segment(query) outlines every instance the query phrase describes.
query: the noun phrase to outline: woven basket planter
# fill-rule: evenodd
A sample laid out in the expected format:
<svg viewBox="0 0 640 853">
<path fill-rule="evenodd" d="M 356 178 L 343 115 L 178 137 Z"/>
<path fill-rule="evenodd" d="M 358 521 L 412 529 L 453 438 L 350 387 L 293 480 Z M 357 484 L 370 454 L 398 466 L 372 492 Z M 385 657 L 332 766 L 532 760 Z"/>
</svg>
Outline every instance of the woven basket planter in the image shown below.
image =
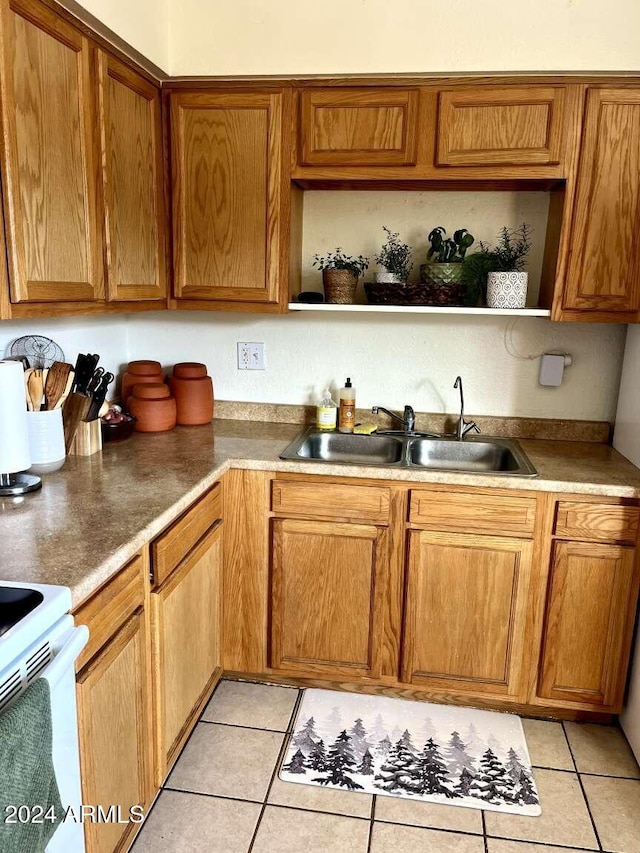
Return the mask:
<svg viewBox="0 0 640 853">
<path fill-rule="evenodd" d="M 353 304 L 355 300 L 358 276 L 348 270 L 340 269 L 325 269 L 322 274 L 326 303 L 343 304 Z"/>
</svg>

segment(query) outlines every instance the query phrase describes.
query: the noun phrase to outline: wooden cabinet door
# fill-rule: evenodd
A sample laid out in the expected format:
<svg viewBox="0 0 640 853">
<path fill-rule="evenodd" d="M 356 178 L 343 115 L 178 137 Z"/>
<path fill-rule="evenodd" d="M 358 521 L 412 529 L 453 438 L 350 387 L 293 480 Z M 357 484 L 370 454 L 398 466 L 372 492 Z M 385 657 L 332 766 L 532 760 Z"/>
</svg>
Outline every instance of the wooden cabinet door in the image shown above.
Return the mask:
<svg viewBox="0 0 640 853">
<path fill-rule="evenodd" d="M 300 96 L 299 159 L 300 165 L 400 166 L 413 165 L 416 160 L 416 148 L 418 105 L 418 90 L 389 88 L 385 89 L 343 89 L 335 87 L 330 89 L 313 89 L 302 91 Z"/>
<path fill-rule="evenodd" d="M 499 537 L 412 531 L 410 535 L 410 546 L 405 613 L 402 681 L 443 691 L 498 695 L 516 698 L 522 693 L 522 662 L 525 624 L 528 606 L 533 543 L 523 540 Z"/>
<path fill-rule="evenodd" d="M 220 673 L 221 587 L 222 557 L 222 524 L 218 523 L 200 542 L 163 584 L 152 593 L 152 621 L 159 769 L 158 784 L 162 783 L 172 763 L 189 734 Z"/>
<path fill-rule="evenodd" d="M 539 86 L 493 88 L 478 86 L 472 89 L 458 89 L 439 92 L 436 162 L 438 166 L 466 166 L 499 165 L 525 166 L 558 164 L 561 160 L 564 148 L 564 123 L 565 89 Z"/>
<path fill-rule="evenodd" d="M 371 525 L 282 519 L 274 519 L 273 524 L 273 548 L 271 604 L 271 666 L 275 669 L 300 675 L 313 674 L 378 677 L 380 667 L 379 652 L 382 630 L 381 612 L 389 562 L 387 529 Z"/>
<path fill-rule="evenodd" d="M 77 687 L 83 802 L 108 810 L 110 806 L 120 806 L 122 819 L 128 819 L 130 806 L 141 805 L 147 810 L 155 792 L 152 769 L 153 741 L 151 730 L 151 697 L 147 674 L 147 634 L 142 610 L 138 610 L 93 660 L 78 674 Z M 85 822 L 86 853 L 113 853 L 126 850 L 137 825 L 114 821 L 105 823 Z"/>
<path fill-rule="evenodd" d="M 162 299 L 166 296 L 165 218 L 163 188 L 162 136 L 159 89 L 123 63 L 101 51 L 99 55 L 99 111 L 105 214 L 107 274 L 107 295 L 110 300 L 131 300 Z"/>
<path fill-rule="evenodd" d="M 619 322 L 637 322 L 640 317 L 640 88 L 593 88 L 588 93 L 572 228 L 569 237 L 570 253 L 563 304 L 564 309 L 615 312 L 619 314 Z"/>
<path fill-rule="evenodd" d="M 171 99 L 174 255 L 174 293 L 179 301 L 193 300 L 225 302 L 235 311 L 248 302 L 258 312 L 263 305 L 288 302 L 286 223 L 288 199 L 284 190 L 283 171 L 284 132 L 283 119 L 284 93 L 209 93 L 173 93 Z"/>
<path fill-rule="evenodd" d="M 14 302 L 92 301 L 105 297 L 102 245 L 98 220 L 97 191 L 98 181 L 92 72 L 93 50 L 85 36 L 36 0 L 3 0 L 1 5 L 2 41 L 1 108 L 4 142 L 2 165 L 12 298 Z"/>
<path fill-rule="evenodd" d="M 538 692 L 540 698 L 590 705 L 599 710 L 606 709 L 620 710 L 624 689 L 629 647 L 637 597 L 637 580 L 634 574 L 634 548 L 613 545 L 555 541 L 548 594 Z"/>
</svg>

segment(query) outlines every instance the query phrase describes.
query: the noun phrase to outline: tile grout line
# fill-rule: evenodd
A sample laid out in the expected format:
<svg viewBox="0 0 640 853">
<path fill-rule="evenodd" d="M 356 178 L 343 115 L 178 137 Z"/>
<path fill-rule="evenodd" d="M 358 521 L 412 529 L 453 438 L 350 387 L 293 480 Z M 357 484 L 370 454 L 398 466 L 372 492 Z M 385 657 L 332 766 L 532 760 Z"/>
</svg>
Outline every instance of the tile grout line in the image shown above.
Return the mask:
<svg viewBox="0 0 640 853">
<path fill-rule="evenodd" d="M 370 816 L 369 832 L 368 836 L 367 853 L 371 853 L 371 848 L 373 839 L 373 835 L 375 818 L 375 810 L 377 799 L 375 793 L 372 797 Z"/>
<path fill-rule="evenodd" d="M 564 720 L 562 723 L 562 728 L 570 754 L 575 766 L 579 785 L 587 810 L 591 822 L 598 847 L 600 851 L 604 850 L 596 825 L 586 793 L 573 751 L 569 737 L 566 728 Z"/>
<path fill-rule="evenodd" d="M 484 853 L 488 853 L 488 841 L 486 828 L 485 813 L 484 809 L 481 809 L 482 831 L 482 836 L 484 848 Z"/>
<path fill-rule="evenodd" d="M 251 726 L 234 723 L 230 723 L 213 720 L 198 719 L 198 723 L 202 723 L 208 725 L 216 725 L 233 728 L 238 728 L 253 731 L 266 731 L 278 734 L 285 734 L 289 733 L 289 729 L 277 729 L 266 727 Z"/>
<path fill-rule="evenodd" d="M 302 700 L 303 691 L 299 689 L 289 720 L 288 729 L 283 738 L 281 746 L 270 779 L 251 840 L 247 849 L 247 853 L 252 853 L 257 836 L 267 805 L 270 792 L 279 767 L 288 747 L 290 736 L 289 729 L 292 725 L 293 718 L 295 719 Z"/>
</svg>

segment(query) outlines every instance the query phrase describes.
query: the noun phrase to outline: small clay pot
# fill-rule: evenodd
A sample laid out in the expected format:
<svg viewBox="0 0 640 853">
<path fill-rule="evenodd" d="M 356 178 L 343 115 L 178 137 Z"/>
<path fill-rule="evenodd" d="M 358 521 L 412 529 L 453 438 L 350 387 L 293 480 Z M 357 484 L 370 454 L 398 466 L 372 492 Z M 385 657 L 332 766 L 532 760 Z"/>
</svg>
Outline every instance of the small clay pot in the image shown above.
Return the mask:
<svg viewBox="0 0 640 853">
<path fill-rule="evenodd" d="M 172 397 L 169 387 L 162 383 L 140 383 L 133 388 L 134 393 L 128 398 L 127 405 L 129 411 L 136 419 L 135 430 L 141 432 L 161 432 L 168 431 L 174 428 L 176 424 L 176 400 Z"/>
<path fill-rule="evenodd" d="M 190 379 L 207 377 L 207 367 L 205 364 L 192 362 L 184 362 L 174 365 L 173 372 L 173 377 L 178 378 Z"/>
<path fill-rule="evenodd" d="M 181 425 L 203 425 L 211 422 L 213 415 L 214 401 L 212 380 L 207 375 L 193 378 L 185 378 L 173 375 L 169 380 L 169 384 L 176 401 L 177 409 L 177 423 Z"/>
<path fill-rule="evenodd" d="M 155 383 L 162 383 L 164 379 L 160 362 L 148 360 L 140 360 L 130 362 L 125 373 L 123 374 L 121 382 L 121 399 L 126 403 L 136 384 L 141 384 L 150 382 Z"/>
</svg>

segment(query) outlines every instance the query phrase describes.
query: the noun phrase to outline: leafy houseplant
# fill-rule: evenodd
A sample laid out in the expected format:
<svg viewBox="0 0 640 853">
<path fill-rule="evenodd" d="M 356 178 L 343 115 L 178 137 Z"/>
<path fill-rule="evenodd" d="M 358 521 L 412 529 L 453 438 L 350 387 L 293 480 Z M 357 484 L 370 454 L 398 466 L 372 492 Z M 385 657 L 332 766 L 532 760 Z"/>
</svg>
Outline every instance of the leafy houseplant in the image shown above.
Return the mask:
<svg viewBox="0 0 640 853">
<path fill-rule="evenodd" d="M 467 251 L 474 242 L 474 236 L 465 228 L 456 230 L 451 238 L 446 238 L 446 228 L 437 225 L 428 235 L 430 246 L 427 255 L 427 263 L 420 266 L 420 277 L 425 287 L 428 304 L 445 305 L 456 305 L 462 302 L 463 287 L 461 282 L 463 265 Z"/>
<path fill-rule="evenodd" d="M 395 282 L 402 283 L 406 282 L 413 266 L 411 259 L 411 247 L 399 239 L 399 232 L 393 232 L 384 225 L 382 229 L 386 232 L 387 238 L 380 251 L 375 257 L 375 261 L 386 270 L 386 273 L 377 273 L 375 277 L 377 282 Z"/>
<path fill-rule="evenodd" d="M 462 281 L 465 287 L 465 304 L 476 305 L 481 294 L 490 307 L 524 307 L 526 299 L 527 274 L 524 270 L 527 256 L 531 248 L 531 227 L 524 223 L 516 229 L 502 228 L 495 246 L 491 247 L 480 241 L 479 250 L 465 259 L 463 265 Z M 505 292 L 500 298 L 501 305 L 495 304 L 495 293 L 498 288 Z M 494 296 L 489 295 L 489 281 L 493 281 Z M 505 297 L 506 291 L 510 291 L 510 295 Z"/>
<path fill-rule="evenodd" d="M 322 271 L 325 298 L 328 303 L 350 304 L 354 303 L 358 279 L 368 267 L 369 259 L 360 255 L 356 257 L 345 254 L 339 246 L 332 252 L 328 252 L 326 256 L 314 255 L 313 265 Z"/>
</svg>

